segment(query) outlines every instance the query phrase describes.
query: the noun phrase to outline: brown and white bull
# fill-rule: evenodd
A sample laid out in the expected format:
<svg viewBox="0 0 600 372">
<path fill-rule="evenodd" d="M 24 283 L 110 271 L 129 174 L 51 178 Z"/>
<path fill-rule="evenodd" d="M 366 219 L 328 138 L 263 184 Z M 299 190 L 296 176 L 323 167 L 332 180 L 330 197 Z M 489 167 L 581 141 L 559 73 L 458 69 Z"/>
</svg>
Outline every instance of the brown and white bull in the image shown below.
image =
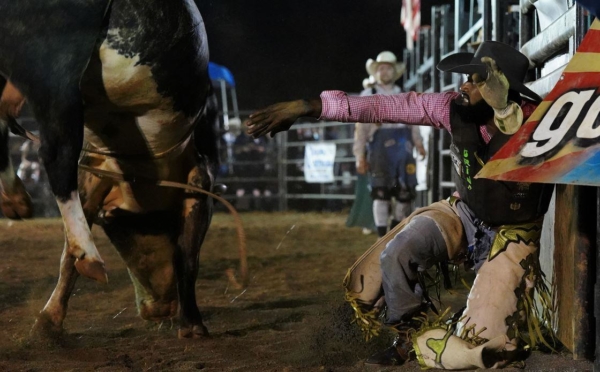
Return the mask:
<svg viewBox="0 0 600 372">
<path fill-rule="evenodd" d="M 37 319 L 34 330 L 51 335 L 61 332 L 69 298 L 79 274 L 105 282 L 107 277 L 103 261 L 93 241 L 90 227 L 93 222 L 99 222 L 127 265 L 134 285 L 139 313 L 143 319 L 160 320 L 180 315 L 179 337 L 195 337 L 207 334 L 196 300 L 195 291 L 199 251 L 212 217 L 212 200 L 201 194 L 160 186 L 138 180 L 162 180 L 180 182 L 211 191 L 213 184 L 212 166 L 216 145 L 212 125 L 206 118 L 206 104 L 210 89 L 208 74 L 208 49 L 203 20 L 192 0 L 28 0 L 1 1 L 0 6 L 0 75 L 4 78 L 2 99 L 0 103 L 0 205 L 7 218 L 31 217 L 31 203 L 21 181 L 16 177 L 8 156 L 7 124 L 16 116 L 26 98 L 39 124 L 41 144 L 40 154 L 63 219 L 66 239 L 57 286 Z M 84 171 L 78 171 L 78 164 L 122 176 L 120 180 Z"/>
</svg>

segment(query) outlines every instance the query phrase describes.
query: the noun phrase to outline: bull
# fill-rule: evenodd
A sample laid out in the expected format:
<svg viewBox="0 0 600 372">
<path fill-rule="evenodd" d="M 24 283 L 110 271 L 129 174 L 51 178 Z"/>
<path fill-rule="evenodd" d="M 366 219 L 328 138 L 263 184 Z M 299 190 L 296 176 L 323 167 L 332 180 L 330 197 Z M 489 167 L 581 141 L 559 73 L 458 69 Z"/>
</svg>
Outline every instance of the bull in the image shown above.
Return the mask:
<svg viewBox="0 0 600 372">
<path fill-rule="evenodd" d="M 62 332 L 69 299 L 79 274 L 106 283 L 107 275 L 104 263 L 92 239 L 91 223 L 99 222 L 127 265 L 135 290 L 139 313 L 143 319 L 158 321 L 180 315 L 179 338 L 194 338 L 208 335 L 196 302 L 195 283 L 197 277 L 199 252 L 212 217 L 212 199 L 188 190 L 165 188 L 150 182 L 134 182 L 142 178 L 182 183 L 206 190 L 213 189 L 216 141 L 212 126 L 207 117 L 207 102 L 211 89 L 207 70 L 209 53 L 203 20 L 195 3 L 190 0 L 22 0 L 16 1 L 0 0 L 0 75 L 4 78 L 0 110 L 0 206 L 5 216 L 18 219 L 31 216 L 31 203 L 22 183 L 15 174 L 8 155 L 8 126 L 27 100 L 39 125 L 41 145 L 39 156 L 44 166 L 64 224 L 65 244 L 60 263 L 60 275 L 55 289 L 37 318 L 33 329 L 41 335 L 54 336 Z M 78 165 L 88 170 L 78 172 Z M 120 177 L 106 177 L 107 172 Z"/>
</svg>

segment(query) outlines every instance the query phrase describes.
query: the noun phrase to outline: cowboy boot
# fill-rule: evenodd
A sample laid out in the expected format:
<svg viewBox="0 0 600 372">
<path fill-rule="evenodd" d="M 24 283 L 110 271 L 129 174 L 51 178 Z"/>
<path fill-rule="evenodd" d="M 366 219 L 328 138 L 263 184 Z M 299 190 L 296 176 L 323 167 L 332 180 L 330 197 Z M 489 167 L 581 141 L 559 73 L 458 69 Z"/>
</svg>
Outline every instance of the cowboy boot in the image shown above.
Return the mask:
<svg viewBox="0 0 600 372">
<path fill-rule="evenodd" d="M 412 338 L 412 334 L 419 329 L 422 323 L 418 320 L 413 318 L 414 316 L 418 315 L 425 305 L 422 305 L 419 309 L 408 314 L 405 314 L 400 322 L 392 327 L 393 331 L 397 333 L 391 346 L 384 350 L 371 355 L 365 362 L 365 364 L 386 366 L 401 365 L 409 359 L 410 353 L 413 349 Z"/>
<path fill-rule="evenodd" d="M 500 368 L 506 365 L 515 358 L 517 351 L 515 344 L 509 340 L 506 335 L 501 335 L 478 346 L 468 342 L 452 334 L 452 331 L 440 328 L 434 328 L 414 336 L 414 348 L 417 360 L 423 369 L 433 368 L 444 369 L 459 369 L 459 370 L 480 368 L 491 369 Z"/>
<path fill-rule="evenodd" d="M 384 350 L 376 353 L 366 359 L 365 364 L 369 365 L 390 366 L 398 366 L 403 364 L 409 359 L 412 348 L 412 343 L 410 334 L 408 328 L 398 331 L 398 333 L 394 339 L 392 345 Z"/>
</svg>

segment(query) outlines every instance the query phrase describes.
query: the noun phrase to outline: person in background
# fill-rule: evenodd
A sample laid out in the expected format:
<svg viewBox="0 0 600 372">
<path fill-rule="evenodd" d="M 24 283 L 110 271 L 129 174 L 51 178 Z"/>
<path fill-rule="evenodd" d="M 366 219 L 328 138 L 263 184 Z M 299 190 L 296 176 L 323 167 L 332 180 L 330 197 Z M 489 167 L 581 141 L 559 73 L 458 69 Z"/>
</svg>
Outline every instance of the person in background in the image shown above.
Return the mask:
<svg viewBox="0 0 600 372">
<path fill-rule="evenodd" d="M 265 172 L 266 148 L 266 142 L 265 138 L 253 138 L 242 130 L 235 140 L 233 147 L 233 151 L 235 162 L 242 162 L 239 164 L 235 164 L 233 170 L 235 176 L 243 178 L 255 178 L 264 176 Z M 238 208 L 248 210 L 260 210 L 264 207 L 262 202 L 264 197 L 270 196 L 270 191 L 264 187 L 266 186 L 258 182 L 245 181 L 236 188 L 236 194 L 237 200 L 236 204 Z"/>
<path fill-rule="evenodd" d="M 356 159 L 357 174 L 362 175 L 368 174 L 373 202 L 372 209 L 377 232 L 379 237 L 384 236 L 388 230 L 394 227 L 412 212 L 412 202 L 416 196 L 416 162 L 413 156 L 413 150 L 414 146 L 422 157 L 426 155 L 421 135 L 418 126 L 409 126 L 399 123 L 360 123 L 356 123 L 353 152 Z M 378 94 L 389 95 L 401 93 L 401 88 L 394 83 L 403 75 L 405 68 L 404 64 L 398 61 L 393 52 L 383 51 L 377 56 L 376 60 L 368 59 L 366 63 L 366 69 L 370 76 L 374 76 L 375 84 L 361 92 L 361 96 L 366 96 Z"/>
<path fill-rule="evenodd" d="M 346 223 L 346 227 L 353 227 L 357 226 L 362 228 L 362 233 L 369 236 L 376 228 L 373 215 L 373 201 L 370 190 L 368 175 L 356 172 L 357 177 L 354 190 L 354 199 Z M 373 88 L 376 83 L 375 77 L 371 75 L 367 78 L 362 80 L 363 90 L 367 90 Z M 356 125 L 354 129 L 356 131 Z"/>
</svg>

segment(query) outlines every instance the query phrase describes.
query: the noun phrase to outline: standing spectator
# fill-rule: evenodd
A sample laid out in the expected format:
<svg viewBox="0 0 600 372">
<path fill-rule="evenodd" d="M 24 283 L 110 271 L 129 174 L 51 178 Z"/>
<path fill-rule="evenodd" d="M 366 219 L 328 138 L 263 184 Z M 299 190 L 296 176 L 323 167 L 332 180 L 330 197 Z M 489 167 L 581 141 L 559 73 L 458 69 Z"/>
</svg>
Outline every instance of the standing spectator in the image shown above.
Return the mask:
<svg viewBox="0 0 600 372">
<path fill-rule="evenodd" d="M 254 139 L 243 131 L 237 136 L 233 145 L 234 159 L 236 163 L 233 168 L 235 176 L 243 178 L 245 177 L 254 178 L 263 176 L 265 172 L 266 146 L 266 141 L 264 137 Z M 270 193 L 265 187 L 258 182 L 245 181 L 238 186 L 236 192 L 236 196 L 238 200 L 237 206 L 241 209 L 249 209 L 258 210 L 262 209 L 262 197 Z"/>
<path fill-rule="evenodd" d="M 357 176 L 354 193 L 354 198 L 350 212 L 346 221 L 346 227 L 352 227 L 357 226 L 362 228 L 363 234 L 368 235 L 372 233 L 376 229 L 373 214 L 373 200 L 370 194 L 370 189 L 368 176 L 365 174 L 359 174 L 357 171 Z M 371 74 L 369 77 L 364 79 L 362 83 L 364 90 L 372 89 L 376 83 L 375 77 Z"/>
<path fill-rule="evenodd" d="M 357 161 L 357 173 L 362 176 L 368 172 L 373 203 L 372 209 L 378 236 L 382 237 L 387 233 L 388 227 L 393 228 L 412 212 L 412 202 L 416 196 L 416 163 L 412 153 L 415 146 L 421 156 L 425 156 L 425 150 L 418 126 L 410 126 L 400 123 L 356 123 L 353 151 Z M 401 77 L 405 70 L 404 63 L 398 62 L 395 55 L 388 51 L 383 51 L 378 55 L 376 60 L 369 59 L 366 63 L 366 69 L 369 74 L 375 77 L 375 85 L 362 91 L 361 96 L 367 96 L 376 94 L 389 95 L 401 93 L 401 88 L 394 83 Z M 394 198 L 396 203 L 391 203 Z"/>
<path fill-rule="evenodd" d="M 41 162 L 38 155 L 40 144 L 25 140 L 22 144 L 19 149 L 21 155 L 19 164 L 16 173 L 23 183 L 27 191 L 30 195 L 34 204 L 33 213 L 33 217 L 55 217 L 59 216 L 59 211 L 49 185 L 46 174 L 42 169 Z"/>
</svg>

